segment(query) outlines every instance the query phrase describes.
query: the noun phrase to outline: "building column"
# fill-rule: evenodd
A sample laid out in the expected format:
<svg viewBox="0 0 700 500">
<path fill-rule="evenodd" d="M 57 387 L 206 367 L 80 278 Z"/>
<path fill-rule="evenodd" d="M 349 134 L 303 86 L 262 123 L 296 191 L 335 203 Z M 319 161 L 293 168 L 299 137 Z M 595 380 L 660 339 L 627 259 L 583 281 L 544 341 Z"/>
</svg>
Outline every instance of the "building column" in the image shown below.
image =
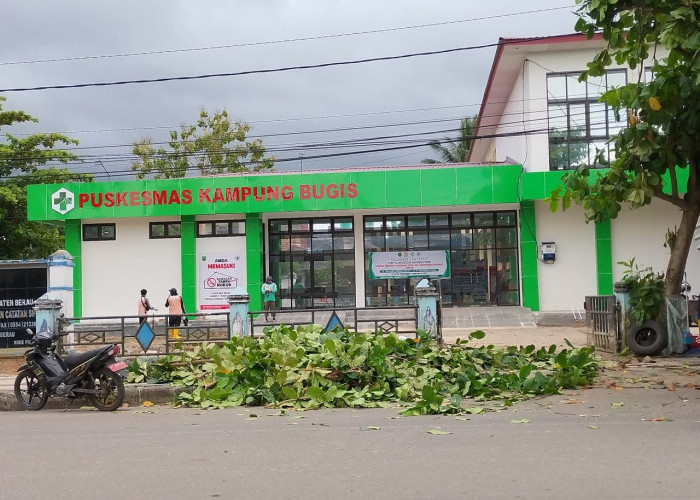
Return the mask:
<svg viewBox="0 0 700 500">
<path fill-rule="evenodd" d="M 356 293 L 355 302 L 355 306 L 361 308 L 366 307 L 365 290 L 365 273 L 364 264 L 365 260 L 364 247 L 364 237 L 363 214 L 354 214 L 353 219 L 353 227 L 355 246 L 354 258 L 355 264 L 355 289 Z"/>
<path fill-rule="evenodd" d="M 523 306 L 529 308 L 533 311 L 539 311 L 538 259 L 538 252 L 536 236 L 536 225 L 535 202 L 531 200 L 525 200 L 521 202 L 519 222 L 521 258 L 521 277 Z"/>
<path fill-rule="evenodd" d="M 611 222 L 609 218 L 605 220 L 595 223 L 595 234 L 597 281 L 597 291 L 598 295 L 613 295 L 613 272 L 611 230 Z"/>
<path fill-rule="evenodd" d="M 245 233 L 246 249 L 246 268 L 247 291 L 250 298 L 249 307 L 251 311 L 258 311 L 262 309 L 262 302 L 261 289 L 263 281 L 264 269 L 263 251 L 264 245 L 264 229 L 261 214 L 255 213 L 248 213 L 246 216 Z"/>
<path fill-rule="evenodd" d="M 181 293 L 185 306 L 186 311 L 194 313 L 197 309 L 197 281 L 196 258 L 196 224 L 194 215 L 183 215 L 181 218 L 181 236 L 180 240 L 181 250 L 181 284 L 182 288 Z"/>
<path fill-rule="evenodd" d="M 72 310 L 66 309 L 65 316 L 72 317 L 82 317 L 82 259 L 81 246 L 82 242 L 81 223 L 81 219 L 69 219 L 65 221 L 65 249 L 73 258 L 73 291 Z"/>
</svg>

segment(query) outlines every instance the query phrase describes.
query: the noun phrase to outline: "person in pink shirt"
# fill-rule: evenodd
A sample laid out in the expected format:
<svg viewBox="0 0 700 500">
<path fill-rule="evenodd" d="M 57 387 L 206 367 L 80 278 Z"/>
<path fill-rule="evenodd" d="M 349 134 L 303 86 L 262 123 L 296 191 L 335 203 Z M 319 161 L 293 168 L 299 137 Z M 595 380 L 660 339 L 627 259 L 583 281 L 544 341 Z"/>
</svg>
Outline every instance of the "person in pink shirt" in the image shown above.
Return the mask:
<svg viewBox="0 0 700 500">
<path fill-rule="evenodd" d="M 138 306 L 139 327 L 146 322 L 147 316 L 147 312 L 150 310 L 156 310 L 150 304 L 149 299 L 146 297 L 147 293 L 147 289 L 141 289 L 140 293 L 141 295 Z"/>
</svg>

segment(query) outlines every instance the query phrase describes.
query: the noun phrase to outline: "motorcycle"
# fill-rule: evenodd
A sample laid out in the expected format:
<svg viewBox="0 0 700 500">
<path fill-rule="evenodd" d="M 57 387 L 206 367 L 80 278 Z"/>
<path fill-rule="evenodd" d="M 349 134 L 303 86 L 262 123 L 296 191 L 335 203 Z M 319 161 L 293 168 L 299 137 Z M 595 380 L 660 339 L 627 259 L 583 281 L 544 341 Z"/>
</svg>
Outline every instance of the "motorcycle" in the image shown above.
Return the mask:
<svg viewBox="0 0 700 500">
<path fill-rule="evenodd" d="M 125 397 L 124 376 L 126 372 L 126 362 L 114 359 L 120 354 L 119 344 L 113 344 L 86 352 L 73 354 L 62 358 L 56 351 L 59 338 L 68 334 L 49 332 L 44 323 L 36 335 L 28 328 L 26 332 L 32 336 L 31 344 L 33 348 L 24 353 L 26 364 L 20 367 L 14 385 L 14 393 L 19 404 L 23 409 L 34 411 L 42 409 L 51 396 L 64 397 L 64 408 L 68 408 L 76 398 L 85 397 L 98 409 L 104 411 L 113 411 L 122 406 Z"/>
</svg>

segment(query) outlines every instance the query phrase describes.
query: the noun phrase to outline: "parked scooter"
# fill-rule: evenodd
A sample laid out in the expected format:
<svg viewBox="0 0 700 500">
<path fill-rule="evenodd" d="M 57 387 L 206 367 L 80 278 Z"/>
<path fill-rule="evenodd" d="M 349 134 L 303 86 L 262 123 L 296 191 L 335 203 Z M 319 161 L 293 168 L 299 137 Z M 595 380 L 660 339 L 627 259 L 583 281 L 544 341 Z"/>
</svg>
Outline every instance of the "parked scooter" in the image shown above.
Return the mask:
<svg viewBox="0 0 700 500">
<path fill-rule="evenodd" d="M 34 347 L 25 352 L 26 364 L 19 368 L 14 387 L 14 392 L 20 406 L 26 410 L 39 410 L 45 406 L 49 397 L 55 396 L 64 397 L 67 409 L 77 397 L 86 397 L 98 410 L 113 411 L 122 406 L 125 396 L 123 376 L 127 365 L 124 361 L 117 362 L 115 358 L 120 354 L 119 344 L 114 344 L 82 353 L 72 354 L 62 358 L 56 351 L 58 339 L 68 334 L 49 331 L 45 321 L 36 335 L 28 328 L 27 332 L 33 336 L 31 343 Z"/>
</svg>

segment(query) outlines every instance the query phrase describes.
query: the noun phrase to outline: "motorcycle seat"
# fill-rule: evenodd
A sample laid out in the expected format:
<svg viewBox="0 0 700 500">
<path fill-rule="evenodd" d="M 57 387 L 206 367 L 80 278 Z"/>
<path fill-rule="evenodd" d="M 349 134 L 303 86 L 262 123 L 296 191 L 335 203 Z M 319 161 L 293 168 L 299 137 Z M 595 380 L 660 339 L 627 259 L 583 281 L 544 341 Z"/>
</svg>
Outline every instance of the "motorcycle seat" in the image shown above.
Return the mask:
<svg viewBox="0 0 700 500">
<path fill-rule="evenodd" d="M 98 354 L 105 350 L 111 347 L 104 347 L 106 348 L 95 349 L 82 353 L 78 353 L 70 354 L 63 358 L 64 361 L 69 370 L 89 360 L 94 357 Z"/>
</svg>

